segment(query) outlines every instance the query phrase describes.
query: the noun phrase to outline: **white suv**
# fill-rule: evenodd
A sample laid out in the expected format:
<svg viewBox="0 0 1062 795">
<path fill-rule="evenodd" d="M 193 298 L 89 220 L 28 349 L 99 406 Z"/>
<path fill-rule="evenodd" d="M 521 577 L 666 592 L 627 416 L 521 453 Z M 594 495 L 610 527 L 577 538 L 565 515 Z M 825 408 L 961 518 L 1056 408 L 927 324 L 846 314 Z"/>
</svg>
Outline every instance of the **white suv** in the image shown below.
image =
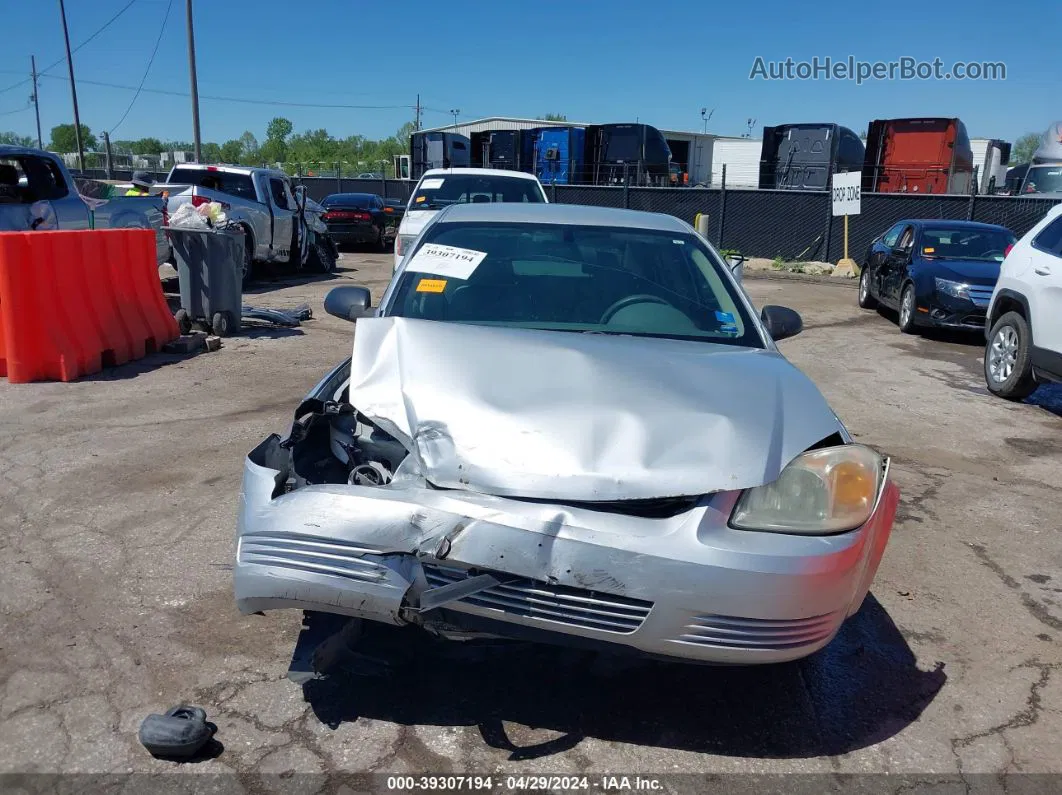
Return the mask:
<svg viewBox="0 0 1062 795">
<path fill-rule="evenodd" d="M 985 379 L 990 391 L 1003 398 L 1019 400 L 1031 394 L 1042 382 L 1062 382 L 1062 203 L 1052 208 L 1040 222 L 1008 251 L 989 305 L 986 323 L 987 343 L 984 360 Z"/>
<path fill-rule="evenodd" d="M 536 176 L 528 173 L 498 169 L 476 168 L 431 169 L 424 173 L 410 197 L 396 237 L 394 255 L 394 271 L 432 217 L 442 208 L 451 204 L 485 202 L 517 202 L 548 203 L 545 191 Z"/>
</svg>

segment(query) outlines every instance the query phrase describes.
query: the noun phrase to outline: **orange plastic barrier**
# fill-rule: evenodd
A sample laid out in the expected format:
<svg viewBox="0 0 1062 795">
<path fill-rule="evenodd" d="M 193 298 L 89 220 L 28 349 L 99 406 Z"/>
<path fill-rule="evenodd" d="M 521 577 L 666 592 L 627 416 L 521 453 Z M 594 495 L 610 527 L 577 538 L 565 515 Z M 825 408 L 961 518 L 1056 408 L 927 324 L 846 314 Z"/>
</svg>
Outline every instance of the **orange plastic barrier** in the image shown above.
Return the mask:
<svg viewBox="0 0 1062 795">
<path fill-rule="evenodd" d="M 11 383 L 51 380 L 68 381 L 145 356 L 180 334 L 165 300 L 158 275 L 154 231 L 131 230 L 0 232 L 0 375 L 6 375 Z"/>
</svg>

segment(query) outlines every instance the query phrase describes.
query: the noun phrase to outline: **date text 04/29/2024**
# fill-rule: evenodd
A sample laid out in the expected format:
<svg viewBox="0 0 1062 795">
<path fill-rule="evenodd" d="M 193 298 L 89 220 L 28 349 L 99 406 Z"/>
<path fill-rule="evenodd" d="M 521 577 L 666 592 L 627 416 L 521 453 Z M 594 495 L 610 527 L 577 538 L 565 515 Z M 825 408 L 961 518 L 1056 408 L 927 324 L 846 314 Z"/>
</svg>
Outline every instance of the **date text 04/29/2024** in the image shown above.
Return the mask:
<svg viewBox="0 0 1062 795">
<path fill-rule="evenodd" d="M 615 792 L 656 791 L 664 789 L 662 783 L 655 777 L 602 775 L 594 776 L 560 776 L 538 775 L 496 777 L 492 776 L 458 775 L 436 776 L 424 775 L 420 776 L 400 775 L 387 777 L 387 790 L 393 792 L 416 792 L 429 791 L 444 792 L 547 791 L 584 791 Z"/>
</svg>

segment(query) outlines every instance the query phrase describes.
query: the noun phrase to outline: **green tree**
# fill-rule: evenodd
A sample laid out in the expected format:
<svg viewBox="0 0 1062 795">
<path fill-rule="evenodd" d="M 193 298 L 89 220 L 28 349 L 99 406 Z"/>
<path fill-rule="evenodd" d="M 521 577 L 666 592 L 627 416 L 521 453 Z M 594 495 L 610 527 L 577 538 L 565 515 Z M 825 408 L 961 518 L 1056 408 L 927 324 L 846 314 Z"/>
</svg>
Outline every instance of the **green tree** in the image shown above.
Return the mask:
<svg viewBox="0 0 1062 795">
<path fill-rule="evenodd" d="M 160 155 L 164 150 L 163 144 L 158 138 L 149 137 L 130 142 L 130 149 L 134 154 L 141 155 Z"/>
<path fill-rule="evenodd" d="M 10 131 L 6 132 L 0 132 L 0 144 L 28 147 L 32 147 L 36 146 L 36 140 L 30 136 L 23 136 L 13 132 Z"/>
<path fill-rule="evenodd" d="M 246 164 L 253 164 L 260 161 L 260 148 L 256 138 L 250 131 L 246 131 L 239 140 L 241 149 L 239 161 Z"/>
<path fill-rule="evenodd" d="M 1027 133 L 1016 140 L 1011 149 L 1011 156 L 1008 165 L 1016 165 L 1031 162 L 1033 154 L 1038 147 L 1041 139 L 1041 135 L 1037 133 Z"/>
<path fill-rule="evenodd" d="M 536 117 L 537 119 L 542 120 L 556 122 L 567 122 L 568 120 L 565 114 L 546 113 L 545 115 Z"/>
<path fill-rule="evenodd" d="M 241 139 L 231 139 L 220 146 L 219 162 L 234 164 L 239 163 L 243 152 L 243 145 Z"/>
<path fill-rule="evenodd" d="M 201 147 L 202 157 L 202 161 L 206 163 L 215 163 L 222 162 L 222 150 L 221 146 L 213 142 L 204 142 Z"/>
<path fill-rule="evenodd" d="M 52 128 L 49 148 L 53 151 L 62 153 L 77 152 L 77 147 L 75 129 L 73 124 L 61 124 Z M 98 148 L 98 142 L 87 125 L 81 124 L 80 128 L 83 147 L 87 150 L 93 150 Z"/>
</svg>

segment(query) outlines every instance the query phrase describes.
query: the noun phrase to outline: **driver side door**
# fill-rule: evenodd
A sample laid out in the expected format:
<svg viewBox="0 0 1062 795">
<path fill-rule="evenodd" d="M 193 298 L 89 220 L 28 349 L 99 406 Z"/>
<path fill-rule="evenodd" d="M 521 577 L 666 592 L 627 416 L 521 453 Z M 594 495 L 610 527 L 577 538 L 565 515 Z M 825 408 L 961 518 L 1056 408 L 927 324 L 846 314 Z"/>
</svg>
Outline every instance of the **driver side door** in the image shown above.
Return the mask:
<svg viewBox="0 0 1062 795">
<path fill-rule="evenodd" d="M 290 252 L 293 240 L 295 212 L 296 207 L 295 202 L 284 180 L 272 176 L 268 182 L 268 191 L 270 204 L 273 217 L 273 236 L 274 258 L 283 261 L 298 261 L 297 252 Z"/>
<path fill-rule="evenodd" d="M 913 253 L 916 231 L 913 225 L 906 224 L 897 240 L 896 246 L 889 248 L 886 253 L 881 282 L 882 287 L 881 298 L 888 306 L 897 307 L 900 299 L 900 289 Z"/>
</svg>

